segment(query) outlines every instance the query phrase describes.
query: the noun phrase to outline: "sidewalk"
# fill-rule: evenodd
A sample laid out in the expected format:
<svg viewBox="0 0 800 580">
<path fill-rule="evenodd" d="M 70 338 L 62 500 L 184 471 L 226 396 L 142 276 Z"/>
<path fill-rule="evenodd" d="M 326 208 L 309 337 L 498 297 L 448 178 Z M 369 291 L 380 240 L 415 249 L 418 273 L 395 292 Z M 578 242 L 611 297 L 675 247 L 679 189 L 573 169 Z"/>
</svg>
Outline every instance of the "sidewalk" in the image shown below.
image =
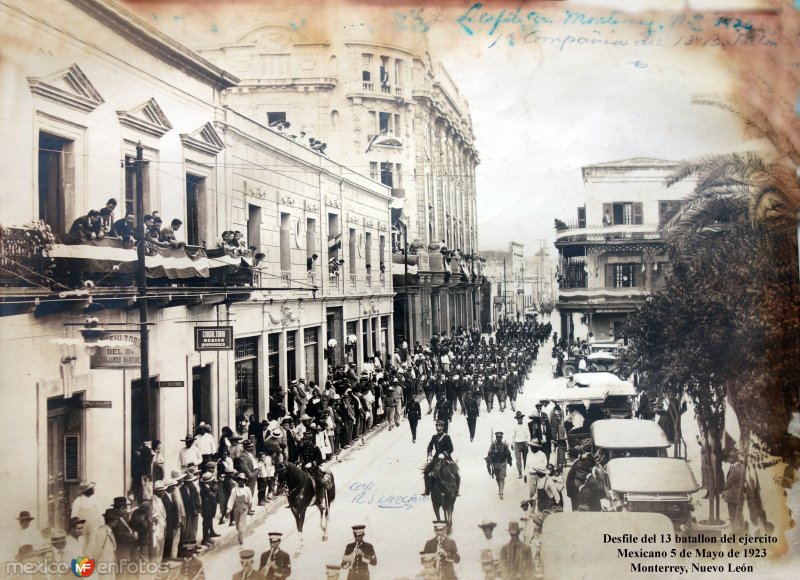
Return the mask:
<svg viewBox="0 0 800 580">
<path fill-rule="evenodd" d="M 212 556 L 230 546 L 237 543 L 237 532 L 235 526 L 230 526 L 227 522 L 222 525 L 217 524 L 218 519 L 215 515 L 215 531 L 221 535 L 215 539 L 215 543 L 211 546 L 201 546 L 198 556 L 201 560 Z M 244 535 L 249 536 L 253 529 L 261 525 L 267 518 L 280 510 L 289 507 L 285 494 L 276 497 L 265 506 L 255 506 L 256 514 L 249 518 Z M 387 428 L 388 423 L 385 419 L 380 424 L 361 436 L 359 442 L 345 449 L 341 450 L 338 456 L 332 456 L 324 465 L 329 467 L 347 459 L 356 451 L 366 447 L 367 442 L 376 434 Z"/>
</svg>

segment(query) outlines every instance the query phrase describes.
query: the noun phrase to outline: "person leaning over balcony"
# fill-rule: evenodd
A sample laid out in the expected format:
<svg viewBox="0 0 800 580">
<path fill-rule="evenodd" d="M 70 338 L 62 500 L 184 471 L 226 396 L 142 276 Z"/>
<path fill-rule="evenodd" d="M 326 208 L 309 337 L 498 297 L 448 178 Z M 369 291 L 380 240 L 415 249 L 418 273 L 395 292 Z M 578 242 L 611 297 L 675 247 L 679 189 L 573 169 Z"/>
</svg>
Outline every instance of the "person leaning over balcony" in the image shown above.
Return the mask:
<svg viewBox="0 0 800 580">
<path fill-rule="evenodd" d="M 318 258 L 318 254 L 314 253 L 309 257 L 307 259 L 307 271 L 309 272 L 313 272 L 315 263 Z"/>
<path fill-rule="evenodd" d="M 93 240 L 103 235 L 98 233 L 97 228 L 100 222 L 100 213 L 95 210 L 90 210 L 86 216 L 81 216 L 74 221 L 68 233 L 75 241 Z"/>
<path fill-rule="evenodd" d="M 609 212 L 610 211 L 606 211 L 602 219 L 602 225 L 605 226 L 609 226 L 613 225 L 613 219 Z"/>
<path fill-rule="evenodd" d="M 172 219 L 170 226 L 166 226 L 159 231 L 159 240 L 168 244 L 175 248 L 179 248 L 185 246 L 185 243 L 177 240 L 175 233 L 179 230 L 182 224 L 182 221 L 178 219 Z"/>
</svg>

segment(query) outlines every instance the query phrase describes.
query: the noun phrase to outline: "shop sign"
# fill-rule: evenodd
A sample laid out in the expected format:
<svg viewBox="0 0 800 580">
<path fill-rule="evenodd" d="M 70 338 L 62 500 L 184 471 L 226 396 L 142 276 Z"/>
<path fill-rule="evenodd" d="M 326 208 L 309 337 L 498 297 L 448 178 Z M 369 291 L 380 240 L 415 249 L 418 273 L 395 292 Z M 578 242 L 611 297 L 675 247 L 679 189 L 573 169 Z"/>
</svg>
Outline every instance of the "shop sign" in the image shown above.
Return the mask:
<svg viewBox="0 0 800 580">
<path fill-rule="evenodd" d="M 214 327 L 195 327 L 195 351 L 233 350 L 234 346 L 233 341 L 233 326 L 216 326 Z"/>
<path fill-rule="evenodd" d="M 90 356 L 90 369 L 140 369 L 141 363 L 140 337 L 139 332 L 103 331 L 99 333 L 95 352 Z"/>
<path fill-rule="evenodd" d="M 80 400 L 80 408 L 84 409 L 95 408 L 112 408 L 112 401 L 96 400 Z"/>
</svg>

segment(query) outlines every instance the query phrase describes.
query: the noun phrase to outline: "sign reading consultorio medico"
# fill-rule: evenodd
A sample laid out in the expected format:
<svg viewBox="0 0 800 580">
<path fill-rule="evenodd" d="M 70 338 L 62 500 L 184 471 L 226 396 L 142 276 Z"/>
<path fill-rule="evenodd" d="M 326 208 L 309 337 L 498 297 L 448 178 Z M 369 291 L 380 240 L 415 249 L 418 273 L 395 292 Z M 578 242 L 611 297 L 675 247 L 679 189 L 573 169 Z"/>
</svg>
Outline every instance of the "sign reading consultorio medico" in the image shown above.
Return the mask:
<svg viewBox="0 0 800 580">
<path fill-rule="evenodd" d="M 96 350 L 90 359 L 90 369 L 140 369 L 141 361 L 140 338 L 138 332 L 102 331 L 98 337 Z"/>
</svg>

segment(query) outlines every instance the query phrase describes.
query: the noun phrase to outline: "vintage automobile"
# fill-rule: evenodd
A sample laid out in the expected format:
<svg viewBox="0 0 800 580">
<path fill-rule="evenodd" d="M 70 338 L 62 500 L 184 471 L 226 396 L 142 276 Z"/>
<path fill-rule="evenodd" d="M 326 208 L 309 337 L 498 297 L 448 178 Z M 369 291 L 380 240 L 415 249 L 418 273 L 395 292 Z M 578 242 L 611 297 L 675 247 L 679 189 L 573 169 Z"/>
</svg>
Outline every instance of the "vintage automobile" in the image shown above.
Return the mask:
<svg viewBox="0 0 800 580">
<path fill-rule="evenodd" d="M 613 372 L 617 367 L 617 357 L 612 353 L 604 351 L 591 352 L 586 358 L 588 367 L 590 369 L 595 369 L 600 372 L 605 371 Z"/>
<path fill-rule="evenodd" d="M 628 457 L 624 458 L 611 459 L 605 467 L 605 476 L 608 496 L 612 511 L 659 513 L 669 517 L 676 532 L 691 532 L 694 522 L 692 515 L 692 496 L 699 488 L 691 469 L 685 460 L 677 458 Z"/>
<path fill-rule="evenodd" d="M 567 384 L 567 388 L 586 388 L 599 387 L 609 389 L 606 398 L 600 405 L 605 418 L 629 418 L 633 416 L 633 403 L 637 393 L 633 384 L 618 377 L 614 374 L 609 372 L 589 372 L 575 374 Z"/>
<path fill-rule="evenodd" d="M 602 455 L 604 463 L 615 458 L 638 457 L 667 457 L 667 450 L 671 445 L 666 435 L 659 425 L 652 421 L 632 419 L 605 419 L 593 422 L 591 428 L 591 437 L 594 450 Z"/>
<path fill-rule="evenodd" d="M 655 535 L 658 540 L 657 547 L 669 554 L 674 544 L 672 523 L 668 517 L 657 513 L 638 513 L 625 511 L 621 512 L 566 512 L 552 514 L 544 520 L 540 550 L 535 556 L 535 579 L 570 579 L 631 578 L 631 561 L 637 561 L 627 557 L 620 557 L 617 549 L 641 549 L 639 544 L 624 543 L 625 539 Z M 664 572 L 636 572 L 636 577 L 664 578 Z M 659 559 L 652 563 L 671 563 Z"/>
</svg>

